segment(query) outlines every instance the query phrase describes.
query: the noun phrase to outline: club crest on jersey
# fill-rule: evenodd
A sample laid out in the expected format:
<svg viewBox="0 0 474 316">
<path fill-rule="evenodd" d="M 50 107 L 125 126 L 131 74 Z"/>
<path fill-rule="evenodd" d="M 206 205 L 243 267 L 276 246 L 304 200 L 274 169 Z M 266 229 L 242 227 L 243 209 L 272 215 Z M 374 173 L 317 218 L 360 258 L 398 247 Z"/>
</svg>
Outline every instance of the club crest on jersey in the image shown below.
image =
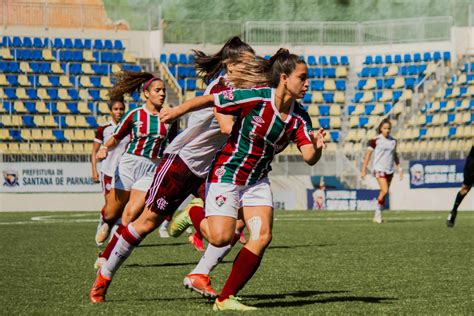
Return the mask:
<svg viewBox="0 0 474 316">
<path fill-rule="evenodd" d="M 222 94 L 225 100 L 229 100 L 230 101 L 234 100 L 234 98 L 233 89 L 228 89 L 230 90 L 226 90 L 222 91 Z"/>
<path fill-rule="evenodd" d="M 225 169 L 223 168 L 219 168 L 215 170 L 215 175 L 219 177 L 223 175 L 225 173 Z"/>
<path fill-rule="evenodd" d="M 216 204 L 220 207 L 225 203 L 227 199 L 226 197 L 222 195 L 218 195 L 216 198 Z"/>
<path fill-rule="evenodd" d="M 263 118 L 259 116 L 253 116 L 252 119 L 252 123 L 258 126 L 259 127 L 261 127 L 265 122 Z"/>
</svg>

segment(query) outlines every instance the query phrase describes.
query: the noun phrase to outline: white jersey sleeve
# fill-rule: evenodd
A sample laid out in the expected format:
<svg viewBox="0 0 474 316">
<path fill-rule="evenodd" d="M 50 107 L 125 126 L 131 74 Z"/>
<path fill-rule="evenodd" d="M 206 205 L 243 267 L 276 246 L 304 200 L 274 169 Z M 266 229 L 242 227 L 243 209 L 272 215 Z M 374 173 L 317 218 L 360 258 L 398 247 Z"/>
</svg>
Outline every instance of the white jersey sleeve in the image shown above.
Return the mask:
<svg viewBox="0 0 474 316">
<path fill-rule="evenodd" d="M 107 158 L 102 161 L 100 165 L 100 171 L 104 174 L 113 177 L 115 174 L 116 169 L 119 163 L 121 157 L 125 151 L 127 146 L 130 141 L 130 136 L 126 136 L 120 141 L 118 145 L 108 151 Z M 116 127 L 116 125 L 112 122 L 108 122 L 106 126 L 103 131 L 103 143 L 105 144 L 112 136 Z"/>
</svg>

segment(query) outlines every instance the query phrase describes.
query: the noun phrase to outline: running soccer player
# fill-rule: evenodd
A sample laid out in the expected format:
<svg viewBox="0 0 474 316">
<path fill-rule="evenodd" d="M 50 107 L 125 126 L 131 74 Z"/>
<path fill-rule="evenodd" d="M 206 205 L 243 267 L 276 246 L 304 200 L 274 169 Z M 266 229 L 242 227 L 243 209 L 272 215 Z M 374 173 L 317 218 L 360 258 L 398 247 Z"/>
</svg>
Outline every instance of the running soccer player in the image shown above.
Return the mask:
<svg viewBox="0 0 474 316">
<path fill-rule="evenodd" d="M 113 275 L 120 265 L 144 237 L 158 227 L 166 216 L 172 215 L 182 202 L 191 194 L 198 197 L 204 198 L 204 184 L 214 156 L 217 150 L 224 144 L 233 125 L 233 116 L 214 114 L 212 108 L 207 108 L 192 114 L 187 128 L 175 138 L 167 149 L 153 180 L 153 184 L 148 193 L 146 202 L 147 206 L 139 218 L 130 227 L 123 230 L 122 235 L 113 249 L 112 254 L 106 264 L 99 270 L 97 278 L 89 294 L 90 301 L 94 303 L 101 302 L 105 299 L 105 293 Z M 216 93 L 230 89 L 231 84 L 226 76 L 218 76 L 222 72 L 228 74 L 233 73 L 235 66 L 234 60 L 244 51 L 254 57 L 254 51 L 249 45 L 241 41 L 237 36 L 227 41 L 221 50 L 216 54 L 209 56 L 195 50 L 197 69 L 203 74 L 206 81 L 211 81 L 205 93 Z M 188 286 L 206 296 L 216 297 L 218 293 L 211 288 L 209 276 L 204 274 L 190 276 Z M 210 246 L 207 250 L 207 258 L 216 262 L 229 251 L 230 247 L 221 248 Z M 189 209 L 195 218 L 204 218 L 203 203 L 193 203 Z M 135 226 L 140 226 L 140 235 L 136 235 Z M 118 248 L 127 253 L 118 256 Z"/>
<path fill-rule="evenodd" d="M 104 195 L 105 203 L 101 211 L 96 233 L 104 223 L 103 219 L 105 207 L 108 199 L 111 199 L 110 192 L 116 168 L 117 168 L 119 161 L 127 146 L 129 141 L 129 136 L 126 136 L 115 148 L 111 149 L 106 159 L 102 160 L 100 164 L 100 176 L 98 171 L 96 155 L 101 145 L 105 144 L 112 136 L 114 130 L 125 112 L 125 106 L 123 98 L 116 100 L 111 100 L 109 104 L 112 120 L 99 127 L 96 132 L 91 154 L 92 176 L 94 182 L 96 183 L 100 182 L 102 186 L 102 191 Z M 104 243 L 97 243 L 98 247 Z"/>
<path fill-rule="evenodd" d="M 447 218 L 446 223 L 448 227 L 454 227 L 456 217 L 458 208 L 464 198 L 469 192 L 471 188 L 474 181 L 474 145 L 473 145 L 467 158 L 465 164 L 463 174 L 464 172 L 464 178 L 462 186 L 460 190 L 457 194 L 453 207 L 453 208 Z"/>
<path fill-rule="evenodd" d="M 400 179 L 401 181 L 403 178 L 403 171 L 400 165 L 399 158 L 396 151 L 397 142 L 390 134 L 392 125 L 388 118 L 384 118 L 377 128 L 377 136 L 369 141 L 366 154 L 364 158 L 361 173 L 361 178 L 364 179 L 366 175 L 368 164 L 372 155 L 374 156 L 372 166 L 373 174 L 376 178 L 380 188 L 380 192 L 377 201 L 375 213 L 373 220 L 374 223 L 381 224 L 382 222 L 382 211 L 385 202 L 385 198 L 389 191 L 390 185 L 392 181 L 396 166 L 399 173 Z"/>
</svg>

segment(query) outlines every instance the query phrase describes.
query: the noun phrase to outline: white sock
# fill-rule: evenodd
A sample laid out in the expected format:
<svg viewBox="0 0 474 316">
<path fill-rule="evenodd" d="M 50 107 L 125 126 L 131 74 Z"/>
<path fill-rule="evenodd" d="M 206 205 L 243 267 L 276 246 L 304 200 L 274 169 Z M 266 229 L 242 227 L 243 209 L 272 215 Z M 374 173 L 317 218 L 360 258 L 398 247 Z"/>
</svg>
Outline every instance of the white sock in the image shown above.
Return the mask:
<svg viewBox="0 0 474 316">
<path fill-rule="evenodd" d="M 112 251 L 107 261 L 102 267 L 100 273 L 104 276 L 108 278 L 112 278 L 115 273 L 121 265 L 128 257 L 136 246 L 131 244 L 124 239 L 123 235 L 121 235 L 115 246 Z M 130 223 L 127 227 L 128 231 L 140 242 L 142 238 L 138 234 Z"/>
<path fill-rule="evenodd" d="M 222 260 L 230 251 L 232 249 L 232 245 L 228 245 L 223 247 L 216 247 L 209 243 L 205 252 L 197 265 L 191 273 L 192 274 L 209 274 Z"/>
<path fill-rule="evenodd" d="M 164 220 L 161 225 L 160 224 L 159 230 L 164 231 L 162 230 L 167 230 L 168 227 L 170 223 L 170 221 L 166 220 Z"/>
<path fill-rule="evenodd" d="M 375 216 L 381 216 L 382 214 L 382 210 L 380 204 L 377 203 L 377 204 L 375 212 Z"/>
</svg>

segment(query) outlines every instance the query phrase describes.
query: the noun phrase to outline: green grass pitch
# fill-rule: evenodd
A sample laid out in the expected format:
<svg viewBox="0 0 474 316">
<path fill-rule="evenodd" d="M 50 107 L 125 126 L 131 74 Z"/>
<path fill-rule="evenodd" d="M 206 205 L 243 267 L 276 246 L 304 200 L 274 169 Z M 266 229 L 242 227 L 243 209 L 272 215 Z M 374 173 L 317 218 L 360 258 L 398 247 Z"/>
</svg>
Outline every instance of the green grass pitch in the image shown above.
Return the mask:
<svg viewBox="0 0 474 316">
<path fill-rule="evenodd" d="M 266 253 L 259 270 L 239 295 L 246 304 L 261 308 L 253 314 L 375 314 L 472 314 L 474 310 L 472 287 L 474 283 L 473 254 L 474 212 L 459 212 L 455 228 L 449 230 L 445 225 L 446 212 L 385 212 L 386 223 L 379 225 L 371 223 L 372 212 L 325 212 L 277 211 L 275 215 L 274 238 Z M 87 294 L 95 276 L 93 265 L 97 251 L 94 240 L 97 213 L 0 213 L 0 314 L 35 314 L 40 315 L 83 314 L 212 314 L 212 303 L 182 287 L 182 279 L 194 266 L 201 256 L 187 242 L 187 237 L 160 239 L 155 232 L 149 236 L 124 264 L 115 277 L 107 296 L 108 302 L 97 305 L 89 304 Z M 221 289 L 240 245 L 214 270 L 212 282 L 217 290 Z"/>
</svg>

